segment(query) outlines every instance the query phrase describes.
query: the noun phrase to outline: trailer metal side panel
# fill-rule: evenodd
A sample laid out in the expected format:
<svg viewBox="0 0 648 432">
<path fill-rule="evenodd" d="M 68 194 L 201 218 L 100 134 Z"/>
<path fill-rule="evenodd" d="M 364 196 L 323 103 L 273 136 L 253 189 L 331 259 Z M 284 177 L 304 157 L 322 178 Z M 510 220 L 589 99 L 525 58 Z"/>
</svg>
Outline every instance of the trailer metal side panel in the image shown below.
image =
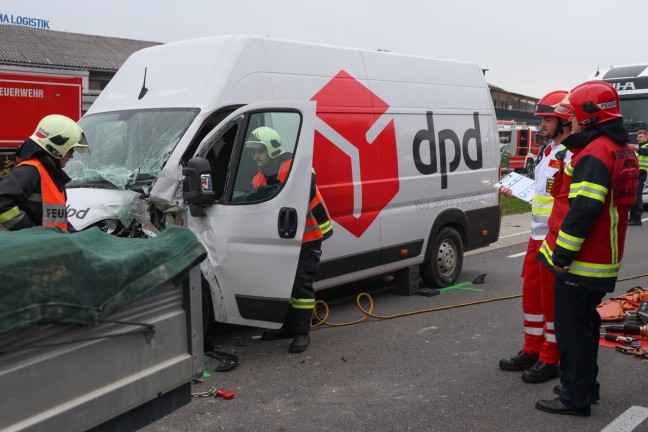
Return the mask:
<svg viewBox="0 0 648 432">
<path fill-rule="evenodd" d="M 202 339 L 202 319 L 200 313 L 200 288 L 198 270 L 193 269 L 191 283 L 169 282 L 110 316 L 107 320 L 134 323 L 144 323 L 154 326 L 154 335 L 141 332 L 146 329 L 140 325 L 103 322 L 95 327 L 63 325 L 49 325 L 33 327 L 0 338 L 0 374 L 3 398 L 0 407 L 0 431 L 80 431 L 95 427 L 183 386 L 190 392 L 189 381 L 203 370 Z M 51 346 L 7 352 L 27 344 Z"/>
</svg>

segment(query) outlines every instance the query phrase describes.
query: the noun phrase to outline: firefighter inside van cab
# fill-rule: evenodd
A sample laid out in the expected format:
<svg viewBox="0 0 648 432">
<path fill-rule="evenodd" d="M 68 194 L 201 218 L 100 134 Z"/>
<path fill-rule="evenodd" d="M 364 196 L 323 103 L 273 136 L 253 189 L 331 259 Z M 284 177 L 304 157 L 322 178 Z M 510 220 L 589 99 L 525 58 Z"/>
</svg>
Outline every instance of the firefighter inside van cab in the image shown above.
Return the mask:
<svg viewBox="0 0 648 432">
<path fill-rule="evenodd" d="M 557 174 L 552 189 L 554 204 L 548 223 L 549 231 L 536 257 L 555 275 L 555 331 L 560 357 L 560 385 L 553 388 L 558 398 L 536 401 L 536 408 L 550 413 L 586 416 L 591 415 L 591 404 L 599 400 L 598 366 L 597 361 L 601 320 L 597 307 L 606 294 L 614 291 L 623 255 L 629 209 L 636 202 L 638 167 L 638 161 L 633 149 L 628 143 L 629 137 L 620 112 L 618 92 L 611 85 L 602 81 L 590 81 L 575 87 L 555 112 L 570 113 L 573 133 L 562 142 L 572 153 L 571 161 Z"/>
<path fill-rule="evenodd" d="M 288 175 L 292 160 L 292 154 L 285 151 L 281 143 L 281 136 L 273 129 L 265 126 L 254 129 L 245 145 L 251 152 L 258 171 L 252 181 L 252 186 L 255 188 L 283 183 Z"/>
<path fill-rule="evenodd" d="M 310 341 L 309 335 L 313 310 L 315 304 L 314 279 L 319 270 L 322 241 L 332 236 L 332 226 L 328 212 L 316 183 L 315 171 L 312 170 L 310 193 L 306 223 L 297 268 L 287 312 L 281 329 L 264 331 L 261 340 L 268 341 L 284 339 L 293 339 L 288 352 L 296 353 L 303 352 L 308 348 Z M 253 131 L 244 146 L 251 150 L 258 169 L 252 181 L 255 188 L 262 188 L 266 186 L 283 183 L 287 178 L 291 165 L 292 155 L 284 150 L 280 136 L 274 129 L 267 127 L 259 127 Z"/>
<path fill-rule="evenodd" d="M 0 182 L 0 229 L 13 231 L 38 226 L 46 226 L 57 227 L 68 232 L 71 228 L 68 224 L 66 212 L 66 194 L 65 185 L 71 180 L 62 169 L 73 156 L 74 151 L 88 155 L 89 151 L 82 129 L 76 122 L 65 116 L 54 114 L 43 118 L 32 135 L 24 142 L 16 153 L 21 162 L 7 175 Z"/>
</svg>

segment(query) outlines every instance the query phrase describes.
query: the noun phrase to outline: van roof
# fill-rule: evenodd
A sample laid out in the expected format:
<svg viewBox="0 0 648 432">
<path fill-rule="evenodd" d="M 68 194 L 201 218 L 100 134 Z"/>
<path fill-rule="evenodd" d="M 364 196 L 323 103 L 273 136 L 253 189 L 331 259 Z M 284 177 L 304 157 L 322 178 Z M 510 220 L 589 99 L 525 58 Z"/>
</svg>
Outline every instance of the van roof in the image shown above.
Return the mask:
<svg viewBox="0 0 648 432">
<path fill-rule="evenodd" d="M 488 89 L 481 69 L 477 64 L 463 61 L 430 58 L 379 51 L 301 42 L 250 35 L 227 35 L 179 41 L 143 49 L 132 54 L 102 92 L 88 113 L 138 108 L 185 107 L 208 109 L 217 101 L 221 106 L 246 104 L 254 101 L 276 99 L 272 89 L 291 78 L 292 92 L 286 84 L 280 99 L 303 99 L 310 89 L 304 89 L 300 84 L 307 85 L 304 78 L 295 85 L 294 76 L 313 77 L 329 80 L 343 70 L 358 80 L 373 80 L 385 83 L 398 82 L 436 86 L 452 86 L 460 93 L 462 88 Z M 139 98 L 143 86 L 147 89 L 146 96 Z M 486 95 L 480 99 L 488 100 L 490 96 Z"/>
</svg>

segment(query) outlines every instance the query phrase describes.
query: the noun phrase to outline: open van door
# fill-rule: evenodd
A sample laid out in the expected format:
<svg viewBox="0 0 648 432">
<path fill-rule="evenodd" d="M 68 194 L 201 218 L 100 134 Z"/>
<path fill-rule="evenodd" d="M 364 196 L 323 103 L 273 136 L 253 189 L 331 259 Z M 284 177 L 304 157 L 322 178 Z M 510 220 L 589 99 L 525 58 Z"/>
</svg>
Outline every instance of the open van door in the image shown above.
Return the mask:
<svg viewBox="0 0 648 432">
<path fill-rule="evenodd" d="M 210 286 L 215 321 L 271 328 L 278 327 L 283 322 L 296 271 L 310 193 L 315 110 L 315 102 L 299 101 L 295 102 L 269 102 L 250 104 L 234 112 L 211 131 L 200 144 L 189 165 L 206 167 L 198 184 L 213 191 L 211 202 L 192 205 L 188 226 L 200 239 L 208 251 L 208 258 L 202 265 L 203 275 Z M 260 148 L 259 127 L 267 134 L 269 128 L 277 133 L 280 139 L 274 134 L 266 164 L 259 168 L 263 161 L 255 157 L 253 147 Z M 254 179 L 261 168 L 268 184 L 259 186 Z"/>
</svg>

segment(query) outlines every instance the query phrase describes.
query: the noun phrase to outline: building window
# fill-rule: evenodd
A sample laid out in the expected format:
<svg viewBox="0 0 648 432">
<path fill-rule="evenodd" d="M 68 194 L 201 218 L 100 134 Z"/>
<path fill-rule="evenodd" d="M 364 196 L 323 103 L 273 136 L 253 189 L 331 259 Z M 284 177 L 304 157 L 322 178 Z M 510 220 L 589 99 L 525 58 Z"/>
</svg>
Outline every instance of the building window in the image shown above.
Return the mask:
<svg viewBox="0 0 648 432">
<path fill-rule="evenodd" d="M 89 82 L 89 89 L 92 90 L 101 90 L 105 89 L 109 81 L 109 79 L 90 79 Z"/>
</svg>

